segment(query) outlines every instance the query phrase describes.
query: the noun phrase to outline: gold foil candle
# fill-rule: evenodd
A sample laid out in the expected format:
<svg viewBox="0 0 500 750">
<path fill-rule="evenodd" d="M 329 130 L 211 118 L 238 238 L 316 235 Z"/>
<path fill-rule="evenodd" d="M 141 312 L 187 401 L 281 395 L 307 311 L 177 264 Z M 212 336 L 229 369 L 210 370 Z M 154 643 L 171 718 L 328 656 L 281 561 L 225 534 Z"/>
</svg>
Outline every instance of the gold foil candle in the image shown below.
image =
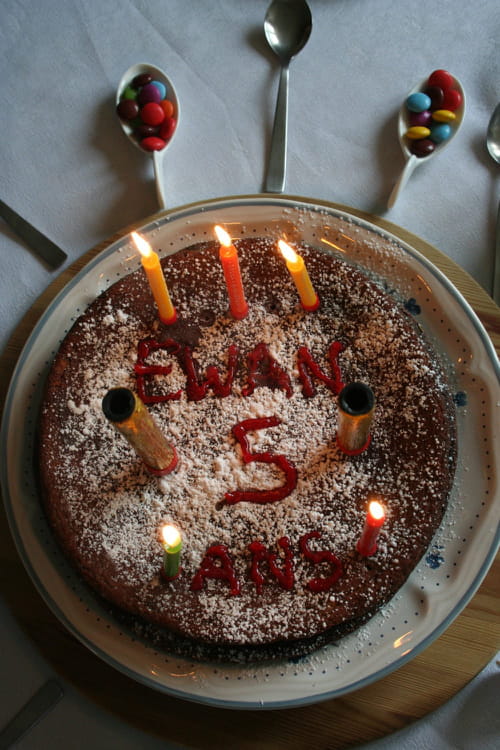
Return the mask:
<svg viewBox="0 0 500 750">
<path fill-rule="evenodd" d="M 102 402 L 102 408 L 105 416 L 114 426 L 129 442 L 143 461 L 150 473 L 158 476 L 162 476 L 171 472 L 175 469 L 178 459 L 175 447 L 168 442 L 144 404 L 134 392 L 126 388 L 117 387 L 108 391 Z"/>
<path fill-rule="evenodd" d="M 361 382 L 353 382 L 343 388 L 338 397 L 338 421 L 337 442 L 341 450 L 348 455 L 357 455 L 368 448 L 371 438 L 369 433 L 373 417 L 375 405 L 375 400 L 373 392 L 369 386 Z"/>
</svg>

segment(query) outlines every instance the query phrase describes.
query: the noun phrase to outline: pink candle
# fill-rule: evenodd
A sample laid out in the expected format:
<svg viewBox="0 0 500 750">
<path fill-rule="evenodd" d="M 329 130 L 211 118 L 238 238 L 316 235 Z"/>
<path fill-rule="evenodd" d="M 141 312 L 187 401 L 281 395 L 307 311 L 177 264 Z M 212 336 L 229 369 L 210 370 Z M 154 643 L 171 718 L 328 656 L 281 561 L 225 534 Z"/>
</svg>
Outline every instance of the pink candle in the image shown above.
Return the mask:
<svg viewBox="0 0 500 750">
<path fill-rule="evenodd" d="M 366 557 L 374 555 L 377 549 L 377 539 L 386 516 L 384 507 L 377 500 L 372 500 L 369 505 L 363 531 L 361 536 L 356 545 L 357 550 L 361 555 Z"/>
</svg>

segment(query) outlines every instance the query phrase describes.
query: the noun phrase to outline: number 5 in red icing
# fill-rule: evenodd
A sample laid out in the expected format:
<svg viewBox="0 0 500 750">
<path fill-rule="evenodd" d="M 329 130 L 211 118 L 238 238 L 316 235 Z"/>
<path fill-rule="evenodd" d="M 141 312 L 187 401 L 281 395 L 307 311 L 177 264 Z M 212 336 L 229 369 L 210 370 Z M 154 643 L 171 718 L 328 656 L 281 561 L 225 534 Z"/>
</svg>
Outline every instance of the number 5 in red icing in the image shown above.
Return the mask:
<svg viewBox="0 0 500 750">
<path fill-rule="evenodd" d="M 251 452 L 247 436 L 248 432 L 279 425 L 282 421 L 276 417 L 264 417 L 245 420 L 235 425 L 232 429 L 233 434 L 240 444 L 242 451 L 244 463 L 258 462 L 274 464 L 280 468 L 285 474 L 285 484 L 277 488 L 266 490 L 237 490 L 225 493 L 225 501 L 228 505 L 244 501 L 261 504 L 272 503 L 283 499 L 295 489 L 297 482 L 297 470 L 289 460 L 283 455 L 266 452 L 256 453 Z"/>
</svg>

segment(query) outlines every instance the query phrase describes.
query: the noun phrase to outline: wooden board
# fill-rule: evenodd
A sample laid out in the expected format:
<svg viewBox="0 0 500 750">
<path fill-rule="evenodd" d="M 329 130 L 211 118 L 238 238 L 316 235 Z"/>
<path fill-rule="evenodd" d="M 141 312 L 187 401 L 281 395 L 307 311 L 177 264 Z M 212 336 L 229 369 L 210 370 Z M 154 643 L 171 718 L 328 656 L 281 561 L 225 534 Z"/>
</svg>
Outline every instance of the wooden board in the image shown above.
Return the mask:
<svg viewBox="0 0 500 750">
<path fill-rule="evenodd" d="M 65 629 L 46 606 L 28 577 L 11 538 L 2 505 L 0 512 L 0 581 L 4 597 L 18 623 L 57 672 L 100 707 L 114 713 L 125 722 L 159 737 L 191 747 L 202 748 L 236 747 L 240 750 L 257 748 L 277 750 L 284 748 L 345 748 L 384 736 L 407 725 L 443 704 L 484 668 L 500 647 L 500 553 L 496 558 L 480 588 L 468 606 L 433 644 L 407 664 L 374 684 L 348 695 L 311 706 L 263 712 L 220 709 L 194 704 L 165 696 L 133 681 L 94 656 Z M 333 205 L 390 231 L 420 251 L 445 273 L 473 307 L 497 349 L 500 353 L 500 309 L 472 278 L 446 256 L 414 235 L 386 221 L 344 206 Z M 0 393 L 2 408 L 12 372 L 20 352 L 35 323 L 59 290 L 94 256 L 133 227 L 129 227 L 119 235 L 90 251 L 61 274 L 40 297 L 19 324 L 1 358 Z"/>
</svg>

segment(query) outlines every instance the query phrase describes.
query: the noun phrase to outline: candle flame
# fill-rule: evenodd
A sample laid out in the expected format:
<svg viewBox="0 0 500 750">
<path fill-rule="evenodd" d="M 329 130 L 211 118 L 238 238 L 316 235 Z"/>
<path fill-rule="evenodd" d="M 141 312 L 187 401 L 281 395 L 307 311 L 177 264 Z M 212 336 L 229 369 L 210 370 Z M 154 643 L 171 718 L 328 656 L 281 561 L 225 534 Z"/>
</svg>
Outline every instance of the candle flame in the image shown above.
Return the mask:
<svg viewBox="0 0 500 750">
<path fill-rule="evenodd" d="M 131 235 L 134 242 L 137 248 L 141 255 L 145 257 L 149 256 L 153 252 L 151 247 L 147 241 L 140 235 L 136 232 L 132 232 Z"/>
<path fill-rule="evenodd" d="M 214 228 L 214 230 L 220 243 L 225 247 L 230 247 L 232 243 L 230 235 L 220 226 L 216 225 Z"/>
<path fill-rule="evenodd" d="M 283 240 L 278 240 L 278 247 L 286 261 L 293 263 L 295 263 L 299 257 L 295 251 Z"/>
<path fill-rule="evenodd" d="M 165 525 L 162 529 L 162 535 L 165 542 L 169 547 L 175 546 L 180 542 L 181 538 L 180 531 L 179 533 L 178 529 L 171 525 Z"/>
<path fill-rule="evenodd" d="M 374 520 L 380 520 L 385 518 L 385 511 L 383 506 L 377 501 L 370 501 L 368 510 L 370 515 Z"/>
</svg>

